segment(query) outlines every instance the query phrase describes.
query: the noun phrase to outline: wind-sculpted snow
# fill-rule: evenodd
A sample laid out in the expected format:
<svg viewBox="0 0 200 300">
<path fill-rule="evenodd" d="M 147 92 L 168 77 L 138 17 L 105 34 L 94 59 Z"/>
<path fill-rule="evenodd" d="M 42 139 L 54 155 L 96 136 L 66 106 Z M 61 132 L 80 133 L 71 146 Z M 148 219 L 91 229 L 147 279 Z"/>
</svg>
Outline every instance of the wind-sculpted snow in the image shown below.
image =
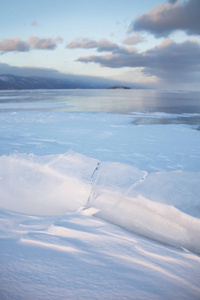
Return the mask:
<svg viewBox="0 0 200 300">
<path fill-rule="evenodd" d="M 93 208 L 93 215 L 106 220 L 127 230 L 153 240 L 179 248 L 185 248 L 194 252 L 200 254 L 200 202 L 199 198 L 200 192 L 200 172 L 194 172 L 179 171 L 148 173 L 129 165 L 115 162 L 102 162 L 74 152 L 69 150 L 66 154 L 61 155 L 39 156 L 20 154 L 0 157 L 0 208 L 26 214 L 50 216 L 63 215 L 86 208 Z"/>
</svg>

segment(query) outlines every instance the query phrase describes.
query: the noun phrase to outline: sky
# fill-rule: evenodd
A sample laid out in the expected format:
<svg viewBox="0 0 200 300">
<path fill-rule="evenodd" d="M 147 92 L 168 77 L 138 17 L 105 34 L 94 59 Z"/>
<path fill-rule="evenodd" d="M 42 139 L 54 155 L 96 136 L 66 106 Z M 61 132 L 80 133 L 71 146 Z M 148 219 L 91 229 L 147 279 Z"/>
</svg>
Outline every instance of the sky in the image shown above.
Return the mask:
<svg viewBox="0 0 200 300">
<path fill-rule="evenodd" d="M 71 1 L 65 0 L 1 0 L 0 19 L 0 74 L 51 76 L 61 77 L 65 74 L 69 74 L 95 76 L 123 81 L 132 83 L 143 84 L 148 87 L 166 89 L 189 89 L 200 90 L 200 0 L 112 0 L 75 0 Z"/>
</svg>

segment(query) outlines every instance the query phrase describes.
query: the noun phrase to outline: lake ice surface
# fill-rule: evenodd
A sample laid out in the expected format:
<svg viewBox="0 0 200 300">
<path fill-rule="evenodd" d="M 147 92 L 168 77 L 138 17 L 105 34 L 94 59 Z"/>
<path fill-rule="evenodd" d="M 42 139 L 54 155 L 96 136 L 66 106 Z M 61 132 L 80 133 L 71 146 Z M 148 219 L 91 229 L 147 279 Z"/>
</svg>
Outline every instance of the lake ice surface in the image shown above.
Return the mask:
<svg viewBox="0 0 200 300">
<path fill-rule="evenodd" d="M 199 257 L 200 209 L 200 154 L 198 93 L 189 94 L 185 93 L 142 91 L 102 91 L 11 91 L 0 93 L 0 202 L 1 214 L 0 227 L 1 257 L 0 262 L 1 268 L 0 295 L 2 299 L 149 299 L 199 299 L 200 261 Z"/>
</svg>

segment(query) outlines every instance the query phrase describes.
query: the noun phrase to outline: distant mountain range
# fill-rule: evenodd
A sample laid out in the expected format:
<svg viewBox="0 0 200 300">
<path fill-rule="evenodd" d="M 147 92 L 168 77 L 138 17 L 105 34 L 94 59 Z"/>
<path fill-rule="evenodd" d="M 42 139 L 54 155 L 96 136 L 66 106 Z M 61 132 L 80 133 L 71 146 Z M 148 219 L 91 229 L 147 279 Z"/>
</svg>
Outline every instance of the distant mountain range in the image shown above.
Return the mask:
<svg viewBox="0 0 200 300">
<path fill-rule="evenodd" d="M 66 75 L 66 78 L 60 78 L 29 76 L 20 76 L 8 74 L 0 74 L 0 90 L 15 89 L 79 89 L 77 88 L 84 89 L 98 89 L 109 88 L 113 86 L 120 86 L 125 85 L 131 88 L 143 88 L 145 87 L 138 86 L 128 83 L 97 77 L 86 76 L 74 75 Z"/>
</svg>

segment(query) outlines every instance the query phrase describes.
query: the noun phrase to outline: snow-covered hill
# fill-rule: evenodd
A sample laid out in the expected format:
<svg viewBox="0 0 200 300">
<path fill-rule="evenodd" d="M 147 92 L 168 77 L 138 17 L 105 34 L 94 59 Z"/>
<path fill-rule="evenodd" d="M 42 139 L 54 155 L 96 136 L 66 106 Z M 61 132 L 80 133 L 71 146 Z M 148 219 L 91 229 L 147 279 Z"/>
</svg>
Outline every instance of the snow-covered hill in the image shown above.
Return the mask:
<svg viewBox="0 0 200 300">
<path fill-rule="evenodd" d="M 0 90 L 9 89 L 74 89 L 78 88 L 85 89 L 95 89 L 108 88 L 116 84 L 120 84 L 121 83 L 113 80 L 94 77 L 84 76 L 66 75 L 66 77 L 63 76 L 59 78 L 50 77 L 30 76 L 19 76 L 8 74 L 2 74 L 0 77 Z"/>
</svg>

